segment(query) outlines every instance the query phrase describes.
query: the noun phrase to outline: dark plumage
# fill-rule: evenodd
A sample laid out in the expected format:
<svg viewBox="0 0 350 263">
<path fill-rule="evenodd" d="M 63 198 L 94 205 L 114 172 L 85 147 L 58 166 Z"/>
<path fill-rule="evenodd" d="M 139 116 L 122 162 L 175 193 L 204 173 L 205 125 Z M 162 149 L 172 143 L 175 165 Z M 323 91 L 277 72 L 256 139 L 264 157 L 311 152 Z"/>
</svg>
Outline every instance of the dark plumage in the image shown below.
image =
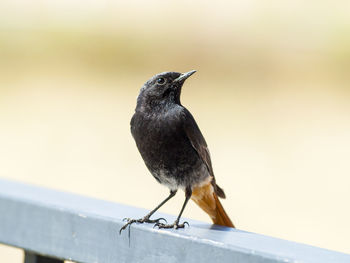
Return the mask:
<svg viewBox="0 0 350 263">
<path fill-rule="evenodd" d="M 144 84 L 137 99 L 137 104 L 134 115 L 131 120 L 131 132 L 135 140 L 138 149 L 147 167 L 156 180 L 170 189 L 170 193 L 169 197 L 142 219 L 129 219 L 128 222 L 121 230 L 125 229 L 127 225 L 137 222 L 150 222 L 154 223 L 161 228 L 175 228 L 184 227 L 184 224 L 179 224 L 180 217 L 190 197 L 198 204 L 210 215 L 215 222 L 214 217 L 220 217 L 216 210 L 220 207 L 227 222 L 225 225 L 234 227 L 221 206 L 217 204 L 218 200 L 216 196 L 226 198 L 222 189 L 216 185 L 208 148 L 204 138 L 192 115 L 186 108 L 182 106 L 180 101 L 181 89 L 185 80 L 195 72 L 194 70 L 184 74 L 173 72 L 166 72 L 158 74 L 153 77 Z M 174 223 L 169 225 L 160 223 L 160 219 L 150 220 L 150 216 L 163 204 L 176 194 L 176 192 L 179 188 L 185 191 L 186 199 L 181 211 L 177 219 Z M 204 206 L 208 206 L 214 209 L 214 214 L 206 210 L 201 203 L 209 195 L 209 201 L 204 201 Z M 196 192 L 196 196 L 191 194 Z"/>
</svg>

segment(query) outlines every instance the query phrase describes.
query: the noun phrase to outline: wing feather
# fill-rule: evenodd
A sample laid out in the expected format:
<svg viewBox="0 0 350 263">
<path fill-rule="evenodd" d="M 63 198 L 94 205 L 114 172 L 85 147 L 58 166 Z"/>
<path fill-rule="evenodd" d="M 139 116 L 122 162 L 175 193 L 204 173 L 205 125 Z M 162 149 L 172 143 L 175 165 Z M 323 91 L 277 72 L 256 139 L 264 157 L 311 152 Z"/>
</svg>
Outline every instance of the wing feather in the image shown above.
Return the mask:
<svg viewBox="0 0 350 263">
<path fill-rule="evenodd" d="M 195 120 L 190 112 L 185 108 L 184 109 L 184 129 L 187 136 L 192 146 L 195 150 L 204 163 L 206 165 L 210 175 L 213 177 L 212 182 L 213 185 L 216 193 L 219 197 L 225 198 L 225 194 L 224 192 L 216 183 L 211 161 L 210 153 L 206 142 Z"/>
</svg>

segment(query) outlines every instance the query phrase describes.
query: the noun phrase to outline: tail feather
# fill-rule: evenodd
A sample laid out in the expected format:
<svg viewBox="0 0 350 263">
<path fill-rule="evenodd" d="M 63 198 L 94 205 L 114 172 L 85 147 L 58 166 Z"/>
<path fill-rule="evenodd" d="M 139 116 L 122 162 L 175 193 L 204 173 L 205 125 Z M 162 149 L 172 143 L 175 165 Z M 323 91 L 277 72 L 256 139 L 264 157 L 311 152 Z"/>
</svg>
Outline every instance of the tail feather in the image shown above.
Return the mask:
<svg viewBox="0 0 350 263">
<path fill-rule="evenodd" d="M 214 224 L 230 227 L 234 228 L 234 225 L 225 211 L 216 193 L 215 193 L 213 185 L 209 182 L 210 183 L 192 189 L 192 194 L 191 199 L 208 214 L 211 218 Z"/>
</svg>

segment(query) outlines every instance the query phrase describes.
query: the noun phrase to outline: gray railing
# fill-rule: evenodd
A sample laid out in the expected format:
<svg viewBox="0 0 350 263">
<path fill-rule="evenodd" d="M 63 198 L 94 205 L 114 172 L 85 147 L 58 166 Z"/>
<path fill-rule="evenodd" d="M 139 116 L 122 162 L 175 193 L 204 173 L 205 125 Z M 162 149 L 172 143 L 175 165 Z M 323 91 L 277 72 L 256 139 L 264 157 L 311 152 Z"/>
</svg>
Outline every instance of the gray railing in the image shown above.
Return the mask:
<svg viewBox="0 0 350 263">
<path fill-rule="evenodd" d="M 60 263 L 65 259 L 80 262 L 92 263 L 127 262 L 183 262 L 212 262 L 242 262 L 247 263 L 254 262 L 258 263 L 281 262 L 350 263 L 350 255 L 243 231 L 211 225 L 189 219 L 190 227 L 178 230 L 163 230 L 153 229 L 151 224 L 133 225 L 119 236 L 119 230 L 123 223 L 122 218 L 127 216 L 138 218 L 145 214 L 146 210 L 131 207 L 72 194 L 0 179 L 0 243 L 21 248 L 25 251 L 25 263 Z M 175 217 L 166 215 L 171 221 Z"/>
</svg>

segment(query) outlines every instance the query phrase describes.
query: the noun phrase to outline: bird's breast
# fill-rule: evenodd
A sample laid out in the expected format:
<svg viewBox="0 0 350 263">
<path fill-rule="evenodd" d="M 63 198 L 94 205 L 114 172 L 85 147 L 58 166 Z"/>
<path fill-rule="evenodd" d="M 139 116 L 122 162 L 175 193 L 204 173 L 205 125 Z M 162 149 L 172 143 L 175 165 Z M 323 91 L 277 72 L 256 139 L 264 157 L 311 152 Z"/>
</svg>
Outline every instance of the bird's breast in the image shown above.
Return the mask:
<svg viewBox="0 0 350 263">
<path fill-rule="evenodd" d="M 144 161 L 147 167 L 156 178 L 160 182 L 167 185 L 173 185 L 175 181 L 182 185 L 185 184 L 186 177 L 202 169 L 203 162 L 199 158 L 197 153 L 192 146 L 185 132 L 181 118 L 177 116 L 162 115 L 154 116 L 144 116 L 135 114 L 131 126 L 131 130 L 137 146 Z"/>
</svg>

